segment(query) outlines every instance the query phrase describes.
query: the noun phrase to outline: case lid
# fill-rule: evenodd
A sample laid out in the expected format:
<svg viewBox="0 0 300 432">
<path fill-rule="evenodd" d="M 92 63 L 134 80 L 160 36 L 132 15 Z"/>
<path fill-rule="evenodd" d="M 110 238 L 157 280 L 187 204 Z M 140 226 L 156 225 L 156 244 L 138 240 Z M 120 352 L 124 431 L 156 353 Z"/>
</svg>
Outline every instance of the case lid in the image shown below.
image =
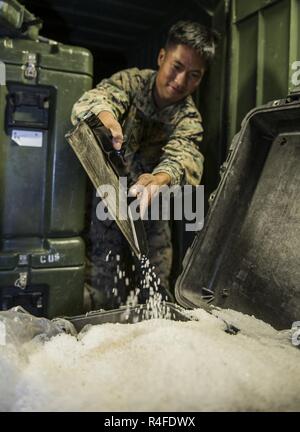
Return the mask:
<svg viewBox="0 0 300 432">
<path fill-rule="evenodd" d="M 0 60 L 8 64 L 22 66 L 28 63 L 30 57 L 34 56 L 35 65 L 42 68 L 73 73 L 86 74 L 92 77 L 93 71 L 93 60 L 91 52 L 84 48 L 66 45 L 39 36 L 39 40 L 35 41 L 24 39 L 12 39 L 8 38 L 0 39 Z"/>
<path fill-rule="evenodd" d="M 289 98 L 285 100 L 277 100 L 250 112 L 243 121 L 241 130 L 235 137 L 231 146 L 230 153 L 221 171 L 221 180 L 215 193 L 202 230 L 196 237 L 183 262 L 183 270 L 176 282 L 175 293 L 177 301 L 184 307 L 201 307 L 207 303 L 224 308 L 230 308 L 253 315 L 271 324 L 277 328 L 289 328 L 292 322 L 300 319 L 300 129 L 299 125 L 300 111 L 299 100 Z"/>
<path fill-rule="evenodd" d="M 84 264 L 85 256 L 85 246 L 82 238 L 78 237 L 59 239 L 51 239 L 29 238 L 7 239 L 1 240 L 0 247 L 0 271 L 11 270 L 24 267 L 35 268 L 51 268 L 79 266 Z"/>
<path fill-rule="evenodd" d="M 0 35 L 10 36 L 15 37 L 27 37 L 30 39 L 37 39 L 39 32 L 42 27 L 42 20 L 36 17 L 32 14 L 22 5 L 18 1 L 14 0 L 0 0 Z"/>
</svg>

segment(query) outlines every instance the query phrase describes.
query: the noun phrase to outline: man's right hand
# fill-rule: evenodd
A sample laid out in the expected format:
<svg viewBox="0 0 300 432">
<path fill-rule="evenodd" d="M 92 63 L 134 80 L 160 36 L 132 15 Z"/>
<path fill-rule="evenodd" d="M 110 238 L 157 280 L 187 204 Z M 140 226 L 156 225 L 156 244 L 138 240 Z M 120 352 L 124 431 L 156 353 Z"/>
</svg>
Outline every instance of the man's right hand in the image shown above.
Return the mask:
<svg viewBox="0 0 300 432">
<path fill-rule="evenodd" d="M 123 143 L 123 136 L 122 129 L 120 124 L 115 118 L 111 112 L 107 111 L 103 111 L 98 114 L 98 116 L 100 120 L 107 129 L 109 129 L 112 135 L 112 142 L 113 146 L 116 150 L 120 150 Z"/>
</svg>

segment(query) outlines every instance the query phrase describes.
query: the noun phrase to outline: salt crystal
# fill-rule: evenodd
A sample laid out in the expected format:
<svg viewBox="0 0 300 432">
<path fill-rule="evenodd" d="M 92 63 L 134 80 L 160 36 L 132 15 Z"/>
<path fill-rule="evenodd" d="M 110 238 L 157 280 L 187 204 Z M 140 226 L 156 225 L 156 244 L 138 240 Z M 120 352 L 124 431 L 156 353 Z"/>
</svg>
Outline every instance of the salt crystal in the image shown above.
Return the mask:
<svg viewBox="0 0 300 432">
<path fill-rule="evenodd" d="M 109 261 L 109 257 L 111 253 L 111 249 L 106 256 L 105 260 L 107 261 L 105 262 Z"/>
</svg>

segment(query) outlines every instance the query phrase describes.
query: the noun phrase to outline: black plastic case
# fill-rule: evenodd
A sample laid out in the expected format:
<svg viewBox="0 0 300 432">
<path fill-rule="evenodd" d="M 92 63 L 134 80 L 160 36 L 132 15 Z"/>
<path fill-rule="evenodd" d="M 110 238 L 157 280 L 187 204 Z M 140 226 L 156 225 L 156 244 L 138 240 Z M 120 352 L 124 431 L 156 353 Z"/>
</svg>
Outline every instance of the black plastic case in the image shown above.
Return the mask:
<svg viewBox="0 0 300 432">
<path fill-rule="evenodd" d="M 300 108 L 299 95 L 295 94 L 283 100 L 277 100 L 251 111 L 244 120 L 240 131 L 233 140 L 228 158 L 222 168 L 222 177 L 219 185 L 213 196 L 203 229 L 196 237 L 183 262 L 183 270 L 176 283 L 175 292 L 178 303 L 182 306 L 189 308 L 202 307 L 208 303 L 225 308 L 231 308 L 251 315 L 270 323 L 276 328 L 289 328 L 294 321 L 300 320 Z"/>
</svg>

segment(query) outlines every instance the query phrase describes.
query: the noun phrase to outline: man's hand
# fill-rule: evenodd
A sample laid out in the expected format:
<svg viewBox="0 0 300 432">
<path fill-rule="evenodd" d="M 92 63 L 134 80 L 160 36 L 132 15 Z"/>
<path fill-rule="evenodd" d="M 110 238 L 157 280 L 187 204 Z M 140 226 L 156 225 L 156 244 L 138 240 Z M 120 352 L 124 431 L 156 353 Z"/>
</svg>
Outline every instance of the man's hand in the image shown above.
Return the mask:
<svg viewBox="0 0 300 432">
<path fill-rule="evenodd" d="M 123 136 L 122 129 L 120 124 L 115 118 L 111 112 L 107 111 L 103 111 L 98 114 L 99 118 L 105 127 L 110 130 L 110 131 L 112 135 L 112 142 L 113 146 L 116 150 L 120 150 L 123 143 Z"/>
<path fill-rule="evenodd" d="M 139 177 L 137 182 L 130 188 L 129 192 L 129 196 L 137 197 L 140 202 L 140 210 L 141 218 L 143 218 L 147 208 L 151 202 L 153 198 L 158 192 L 161 187 L 170 183 L 171 179 L 170 175 L 164 172 L 161 172 L 153 175 L 149 173 L 143 174 Z"/>
</svg>

